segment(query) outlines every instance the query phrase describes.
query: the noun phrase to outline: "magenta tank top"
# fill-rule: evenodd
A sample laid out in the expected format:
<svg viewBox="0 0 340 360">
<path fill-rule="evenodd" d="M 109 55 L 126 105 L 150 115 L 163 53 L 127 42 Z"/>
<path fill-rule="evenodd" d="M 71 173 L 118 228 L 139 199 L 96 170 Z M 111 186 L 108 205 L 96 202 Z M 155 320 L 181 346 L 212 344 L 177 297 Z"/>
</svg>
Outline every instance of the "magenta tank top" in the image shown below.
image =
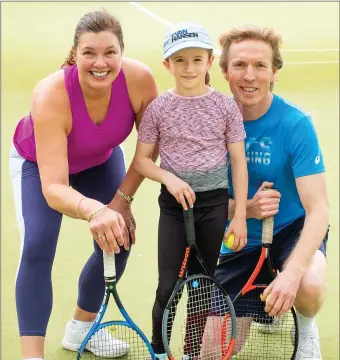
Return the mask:
<svg viewBox="0 0 340 360">
<path fill-rule="evenodd" d="M 129 96 L 125 77 L 122 69 L 112 84 L 111 96 L 108 111 L 105 119 L 100 125 L 96 125 L 91 119 L 87 110 L 79 81 L 77 66 L 75 65 L 64 68 L 64 77 L 72 112 L 72 129 L 68 137 L 68 153 L 69 173 L 73 174 L 98 165 L 103 163 L 110 157 L 112 150 L 123 142 L 131 132 L 134 124 L 135 116 Z M 36 162 L 36 149 L 34 135 L 33 121 L 31 113 L 18 122 L 13 139 L 14 145 L 20 155 L 29 161 Z"/>
</svg>

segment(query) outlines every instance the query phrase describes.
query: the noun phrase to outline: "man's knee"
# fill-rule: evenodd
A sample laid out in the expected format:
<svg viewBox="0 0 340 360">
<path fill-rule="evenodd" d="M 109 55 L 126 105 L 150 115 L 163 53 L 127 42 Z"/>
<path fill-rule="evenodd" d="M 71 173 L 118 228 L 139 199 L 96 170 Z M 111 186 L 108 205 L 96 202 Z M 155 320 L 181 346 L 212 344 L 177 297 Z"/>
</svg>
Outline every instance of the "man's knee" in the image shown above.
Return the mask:
<svg viewBox="0 0 340 360">
<path fill-rule="evenodd" d="M 302 280 L 299 288 L 295 302 L 295 306 L 303 312 L 309 313 L 314 315 L 318 312 L 322 305 L 326 292 L 326 283 L 319 283 L 309 279 L 305 279 L 307 280 Z"/>
<path fill-rule="evenodd" d="M 295 303 L 296 308 L 303 314 L 306 316 L 314 316 L 318 312 L 322 305 L 327 290 L 326 281 L 326 275 L 327 265 L 325 257 L 322 253 L 318 250 L 314 256 L 311 264 L 307 270 L 305 274 L 301 280 Z"/>
</svg>

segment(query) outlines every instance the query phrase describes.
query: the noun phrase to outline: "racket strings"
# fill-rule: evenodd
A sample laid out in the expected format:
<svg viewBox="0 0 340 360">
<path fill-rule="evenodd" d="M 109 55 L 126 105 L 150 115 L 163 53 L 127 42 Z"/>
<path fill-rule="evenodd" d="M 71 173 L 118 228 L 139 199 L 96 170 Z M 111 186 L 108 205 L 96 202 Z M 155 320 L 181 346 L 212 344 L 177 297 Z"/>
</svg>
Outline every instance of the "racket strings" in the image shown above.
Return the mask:
<svg viewBox="0 0 340 360">
<path fill-rule="evenodd" d="M 222 342 L 225 349 L 229 346 L 232 322 L 227 320 L 230 313 L 230 309 L 226 301 L 224 295 L 212 279 L 195 277 L 191 277 L 185 284 L 182 289 L 173 300 L 170 308 L 167 325 L 167 336 L 171 352 L 175 359 L 195 360 L 202 359 L 216 359 L 221 360 L 222 346 Z M 218 339 L 217 344 L 212 341 L 214 339 Z M 224 335 L 224 339 L 222 340 L 222 335 Z"/>
<path fill-rule="evenodd" d="M 279 317 L 271 317 L 264 311 L 265 303 L 260 300 L 260 295 L 264 289 L 255 289 L 237 300 L 234 304 L 236 314 L 237 334 L 235 347 L 231 359 L 245 360 L 250 359 L 262 359 L 284 360 L 293 358 L 296 341 L 296 336 L 295 331 L 296 327 L 293 312 L 290 311 Z"/>
<path fill-rule="evenodd" d="M 97 359 L 95 360 L 113 358 L 124 356 L 124 359 L 139 360 L 146 360 L 151 358 L 151 354 L 142 337 L 137 332 L 127 325 L 121 324 L 108 324 L 95 332 L 89 340 L 85 350 L 80 357 L 82 359 Z"/>
</svg>

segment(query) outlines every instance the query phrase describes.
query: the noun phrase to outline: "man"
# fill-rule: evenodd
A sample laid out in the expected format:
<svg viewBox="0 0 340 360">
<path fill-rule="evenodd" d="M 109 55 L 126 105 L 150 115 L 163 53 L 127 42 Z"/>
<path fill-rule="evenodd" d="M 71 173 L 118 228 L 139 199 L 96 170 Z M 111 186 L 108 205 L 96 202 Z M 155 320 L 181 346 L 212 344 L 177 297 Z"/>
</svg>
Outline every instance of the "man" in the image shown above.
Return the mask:
<svg viewBox="0 0 340 360">
<path fill-rule="evenodd" d="M 232 248 L 222 247 L 220 261 L 216 271 L 216 277 L 231 295 L 236 295 L 250 275 L 258 258 L 261 245 L 261 237 L 262 219 L 275 214 L 273 250 L 273 263 L 280 273 L 264 292 L 264 298 L 269 297 L 264 310 L 271 316 L 279 316 L 285 313 L 294 305 L 296 310 L 299 328 L 299 341 L 296 360 L 308 359 L 321 360 L 321 355 L 318 330 L 315 317 L 323 303 L 326 290 L 326 244 L 328 233 L 329 213 L 323 159 L 316 133 L 309 115 L 272 92 L 278 70 L 284 65 L 280 53 L 281 37 L 271 29 L 248 26 L 234 29 L 221 36 L 222 54 L 220 60 L 220 67 L 243 114 L 247 138 L 245 142 L 248 166 L 249 184 L 247 213 L 248 241 L 246 247 L 239 252 L 239 245 L 236 241 Z M 230 200 L 229 213 L 232 218 L 235 201 Z M 233 190 L 231 186 L 229 196 L 233 199 Z M 264 187 L 275 188 L 264 192 Z"/>
</svg>

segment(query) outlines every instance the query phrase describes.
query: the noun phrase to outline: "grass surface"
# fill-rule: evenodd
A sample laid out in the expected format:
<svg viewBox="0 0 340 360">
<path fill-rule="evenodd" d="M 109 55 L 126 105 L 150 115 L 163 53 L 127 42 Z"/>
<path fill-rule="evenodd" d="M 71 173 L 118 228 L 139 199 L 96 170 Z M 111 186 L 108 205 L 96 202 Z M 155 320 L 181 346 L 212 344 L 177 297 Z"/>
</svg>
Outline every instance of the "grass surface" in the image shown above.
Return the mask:
<svg viewBox="0 0 340 360">
<path fill-rule="evenodd" d="M 339 328 L 339 202 L 339 64 L 324 62 L 338 60 L 338 51 L 300 51 L 304 49 L 334 49 L 339 47 L 339 3 L 182 3 L 142 3 L 144 7 L 171 22 L 186 21 L 199 22 L 206 26 L 218 48 L 218 36 L 234 25 L 252 23 L 272 27 L 281 32 L 284 40 L 283 53 L 286 64 L 279 74 L 279 80 L 275 87 L 276 92 L 312 114 L 324 154 L 329 189 L 331 212 L 331 227 L 328 249 L 328 296 L 318 318 L 324 360 L 338 360 Z M 163 24 L 128 3 L 12 3 L 2 3 L 2 50 L 2 107 L 1 151 L 2 169 L 2 245 L 1 260 L 2 360 L 20 360 L 20 351 L 14 297 L 14 285 L 19 252 L 19 235 L 16 225 L 8 167 L 8 158 L 13 134 L 17 121 L 29 111 L 31 93 L 36 83 L 45 76 L 59 68 L 72 45 L 73 31 L 79 18 L 88 11 L 104 7 L 120 19 L 124 30 L 126 49 L 125 55 L 135 58 L 149 65 L 155 76 L 160 93 L 172 86 L 172 79 L 162 67 L 162 39 L 165 28 Z M 137 221 L 137 243 L 133 250 L 125 275 L 119 285 L 121 297 L 133 319 L 150 335 L 151 331 L 151 314 L 157 278 L 157 266 L 156 241 L 158 214 L 157 198 L 159 185 L 146 180 L 138 192 L 133 208 Z M 74 359 L 76 354 L 63 351 L 60 345 L 66 323 L 72 315 L 77 295 L 77 279 L 83 265 L 92 251 L 92 242 L 86 223 L 66 218 L 63 223 L 53 270 L 54 305 L 48 328 L 45 359 L 50 360 Z M 211 72 L 212 84 L 216 89 L 229 94 L 229 88 L 222 78 L 216 61 Z M 133 156 L 136 139 L 135 131 L 124 144 L 128 164 Z M 115 312 L 111 309 L 107 317 L 113 317 Z M 324 63 L 301 64 L 312 61 Z"/>
</svg>

